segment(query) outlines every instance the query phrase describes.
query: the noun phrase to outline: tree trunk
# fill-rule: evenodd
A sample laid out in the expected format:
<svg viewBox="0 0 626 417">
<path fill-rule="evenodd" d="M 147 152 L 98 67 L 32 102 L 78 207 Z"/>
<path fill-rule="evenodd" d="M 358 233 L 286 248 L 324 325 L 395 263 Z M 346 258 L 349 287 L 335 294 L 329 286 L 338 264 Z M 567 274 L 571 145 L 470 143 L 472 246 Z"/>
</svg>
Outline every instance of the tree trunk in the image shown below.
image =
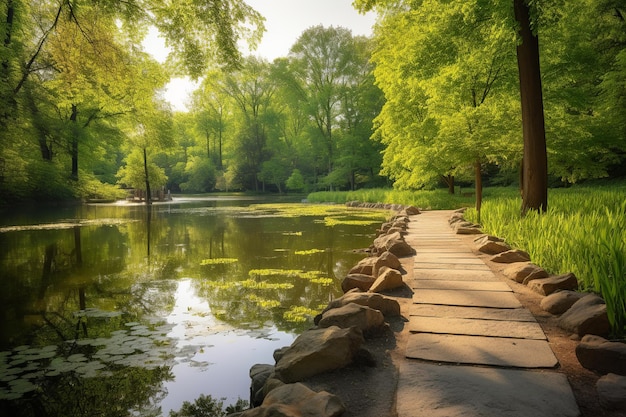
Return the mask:
<svg viewBox="0 0 626 417">
<path fill-rule="evenodd" d="M 530 12 L 527 0 L 514 0 L 515 16 L 520 25 L 520 34 L 522 43 L 517 47 L 517 57 L 519 74 L 521 101 L 524 145 L 522 179 L 523 186 L 522 193 L 522 215 L 529 210 L 546 211 L 548 202 L 547 179 L 547 156 L 540 68 L 538 36 L 532 33 L 530 25 Z"/>
<path fill-rule="evenodd" d="M 77 121 L 78 111 L 76 105 L 72 104 L 72 112 L 70 118 L 72 124 L 71 135 L 72 133 L 71 142 L 71 147 L 70 151 L 71 157 L 71 178 L 76 181 L 78 180 L 78 134 Z"/>
<path fill-rule="evenodd" d="M 211 161 L 210 142 L 210 134 L 207 129 L 205 136 L 206 142 L 207 159 L 208 158 L 210 162 Z"/>
<path fill-rule="evenodd" d="M 475 208 L 477 212 L 477 219 L 479 223 L 481 216 L 482 198 L 482 177 L 481 162 L 477 159 L 474 164 L 475 178 L 475 200 L 476 198 Z"/>
<path fill-rule="evenodd" d="M 441 176 L 448 187 L 448 193 L 452 195 L 455 193 L 455 188 L 454 190 L 455 184 L 455 179 L 454 175 L 444 175 L 446 176 Z"/>
<path fill-rule="evenodd" d="M 222 129 L 220 126 L 219 134 L 219 138 L 218 145 L 219 143 L 218 156 L 218 168 L 219 170 L 223 170 L 223 166 L 222 149 Z"/>
<path fill-rule="evenodd" d="M 146 189 L 146 194 L 145 199 L 146 205 L 150 205 L 152 201 L 151 198 L 151 192 L 149 179 L 148 170 L 147 155 L 147 151 L 145 147 L 143 149 L 144 170 Z"/>
<path fill-rule="evenodd" d="M 14 95 L 12 94 L 11 81 L 11 62 L 10 51 L 12 40 L 13 26 L 15 14 L 15 8 L 12 0 L 8 0 L 6 4 L 6 14 L 4 40 L 4 50 L 1 65 L 2 72 L 0 76 L 0 81 L 2 85 L 1 90 L 2 96 L 0 99 L 2 103 L 1 116 L 3 125 L 10 116 L 16 104 Z"/>
</svg>

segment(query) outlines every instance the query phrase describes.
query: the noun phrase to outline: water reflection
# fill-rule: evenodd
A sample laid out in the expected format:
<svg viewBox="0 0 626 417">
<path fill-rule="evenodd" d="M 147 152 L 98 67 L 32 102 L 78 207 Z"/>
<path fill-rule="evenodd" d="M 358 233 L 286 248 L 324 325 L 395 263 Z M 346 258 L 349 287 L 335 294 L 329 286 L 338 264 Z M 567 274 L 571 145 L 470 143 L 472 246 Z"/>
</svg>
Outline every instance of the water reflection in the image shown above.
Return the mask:
<svg viewBox="0 0 626 417">
<path fill-rule="evenodd" d="M 289 344 L 298 333 L 311 325 L 311 316 L 339 293 L 340 279 L 362 255 L 352 250 L 370 245 L 375 225 L 384 219 L 385 212 L 348 212 L 341 207 L 250 205 L 251 200 L 195 199 L 166 205 L 142 206 L 85 206 L 44 213 L 27 221 L 22 212 L 15 217 L 4 216 L 0 228 L 0 273 L 3 291 L 0 295 L 0 408 L 4 415 L 85 415 L 129 415 L 158 415 L 206 393 L 230 403 L 248 396 L 248 370 L 253 363 L 271 361 L 273 349 Z"/>
</svg>

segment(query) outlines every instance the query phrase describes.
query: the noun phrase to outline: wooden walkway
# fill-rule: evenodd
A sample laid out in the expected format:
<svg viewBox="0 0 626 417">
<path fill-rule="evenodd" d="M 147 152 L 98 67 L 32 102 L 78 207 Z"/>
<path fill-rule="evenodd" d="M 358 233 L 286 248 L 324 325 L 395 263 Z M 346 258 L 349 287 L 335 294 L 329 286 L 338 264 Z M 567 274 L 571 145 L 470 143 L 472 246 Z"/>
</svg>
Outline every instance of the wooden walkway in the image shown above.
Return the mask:
<svg viewBox="0 0 626 417">
<path fill-rule="evenodd" d="M 406 240 L 416 251 L 412 272 L 407 283 L 413 289 L 413 298 L 407 327 L 410 332 L 405 353 L 407 360 L 401 362 L 397 398 L 398 417 L 512 416 L 527 417 L 573 417 L 581 415 L 566 377 L 557 371 L 558 363 L 541 328 L 529 311 L 524 309 L 507 283 L 495 276 L 491 270 L 453 230 L 448 224 L 451 211 L 427 211 L 411 217 Z"/>
</svg>

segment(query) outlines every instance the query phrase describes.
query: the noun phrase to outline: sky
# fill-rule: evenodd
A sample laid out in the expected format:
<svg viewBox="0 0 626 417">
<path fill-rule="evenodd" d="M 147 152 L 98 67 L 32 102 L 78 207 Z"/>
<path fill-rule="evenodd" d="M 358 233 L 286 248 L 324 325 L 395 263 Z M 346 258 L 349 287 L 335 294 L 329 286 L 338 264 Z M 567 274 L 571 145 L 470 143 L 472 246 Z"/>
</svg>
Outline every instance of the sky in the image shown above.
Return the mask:
<svg viewBox="0 0 626 417">
<path fill-rule="evenodd" d="M 256 51 L 242 51 L 246 55 L 250 53 L 265 58 L 271 62 L 276 58 L 286 56 L 292 46 L 304 30 L 316 25 L 333 26 L 340 26 L 350 29 L 353 35 L 371 35 L 376 15 L 371 12 L 365 15 L 359 14 L 352 6 L 352 0 L 244 0 L 266 18 L 265 25 L 266 29 L 263 38 Z M 168 84 L 165 94 L 165 99 L 169 101 L 175 111 L 186 111 L 185 104 L 188 96 L 197 86 L 188 79 L 178 78 L 173 80 Z M 146 50 L 154 55 L 157 60 L 163 61 L 167 53 L 162 40 L 158 38 L 157 33 L 152 32 L 144 43 Z"/>
</svg>

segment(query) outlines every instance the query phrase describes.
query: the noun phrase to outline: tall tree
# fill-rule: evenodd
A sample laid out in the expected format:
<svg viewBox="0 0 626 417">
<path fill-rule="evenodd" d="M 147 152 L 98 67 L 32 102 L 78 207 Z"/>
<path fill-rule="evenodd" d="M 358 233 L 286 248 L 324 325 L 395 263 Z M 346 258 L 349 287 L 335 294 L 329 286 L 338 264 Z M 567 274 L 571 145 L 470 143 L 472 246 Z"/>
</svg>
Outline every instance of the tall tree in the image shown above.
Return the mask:
<svg viewBox="0 0 626 417">
<path fill-rule="evenodd" d="M 112 1 L 61 0 L 53 2 L 42 0 L 8 0 L 0 5 L 1 32 L 0 59 L 0 140 L 0 178 L 6 170 L 21 174 L 14 177 L 35 180 L 36 176 L 27 171 L 38 162 L 32 159 L 34 151 L 22 147 L 29 144 L 48 162 L 66 148 L 71 160 L 71 177 L 78 178 L 80 150 L 92 140 L 85 140 L 93 131 L 94 124 L 111 115 L 109 107 L 114 100 L 124 105 L 127 100 L 115 83 L 106 83 L 102 80 L 120 72 L 110 70 L 124 65 L 122 56 L 141 49 L 141 42 L 151 25 L 158 29 L 172 50 L 168 67 L 173 72 L 199 77 L 210 66 L 238 67 L 241 58 L 237 45 L 243 38 L 254 44 L 263 32 L 263 18 L 242 0 L 229 0 L 162 3 L 154 0 Z M 0 181 L 1 194 L 16 194 L 20 186 L 17 178 L 7 190 L 8 181 Z M 103 50 L 114 47 L 124 52 L 117 57 Z M 60 124 L 51 111 L 56 105 L 63 120 Z M 55 161 L 45 169 L 55 169 L 60 161 Z M 42 90 L 46 93 L 43 101 L 39 100 Z M 117 84 L 127 86 L 122 77 Z M 59 124 L 66 125 L 66 129 L 58 129 Z M 63 139 L 59 132 L 67 133 Z"/>
<path fill-rule="evenodd" d="M 531 28 L 531 13 L 528 0 L 514 0 L 515 19 L 519 22 L 521 43 L 517 45 L 517 55 L 521 100 L 524 147 L 522 170 L 522 214 L 529 210 L 546 211 L 548 206 L 548 168 L 543 105 L 538 36 Z"/>
<path fill-rule="evenodd" d="M 331 27 L 315 26 L 304 31 L 290 50 L 290 58 L 292 62 L 292 70 L 299 85 L 299 90 L 304 94 L 309 114 L 314 121 L 318 131 L 318 135 L 322 142 L 327 174 L 333 171 L 334 156 L 336 144 L 333 135 L 333 129 L 337 123 L 340 110 L 340 102 L 343 91 L 355 70 L 355 49 L 351 33 L 348 29 L 340 27 Z"/>
<path fill-rule="evenodd" d="M 257 191 L 261 190 L 258 175 L 261 171 L 262 164 L 267 158 L 268 121 L 273 111 L 271 106 L 276 87 L 270 76 L 269 65 L 265 60 L 251 56 L 246 59 L 241 70 L 227 74 L 221 87 L 223 92 L 231 98 L 237 107 L 239 118 L 239 124 L 236 139 L 235 159 L 231 161 L 230 169 L 236 170 L 240 182 Z"/>
<path fill-rule="evenodd" d="M 384 92 L 387 100 L 376 120 L 376 135 L 388 146 L 384 153 L 383 170 L 396 180 L 395 186 L 399 188 L 419 188 L 442 176 L 448 177 L 473 170 L 476 187 L 476 207 L 480 210 L 481 202 L 482 166 L 486 163 L 507 164 L 519 148 L 509 138 L 515 134 L 514 115 L 518 109 L 511 97 L 515 91 L 510 74 L 514 64 L 513 54 L 514 38 L 498 27 L 502 21 L 480 2 L 451 2 L 431 0 L 409 8 L 388 13 L 379 23 L 377 34 L 377 45 L 373 57 L 377 82 Z"/>
</svg>

